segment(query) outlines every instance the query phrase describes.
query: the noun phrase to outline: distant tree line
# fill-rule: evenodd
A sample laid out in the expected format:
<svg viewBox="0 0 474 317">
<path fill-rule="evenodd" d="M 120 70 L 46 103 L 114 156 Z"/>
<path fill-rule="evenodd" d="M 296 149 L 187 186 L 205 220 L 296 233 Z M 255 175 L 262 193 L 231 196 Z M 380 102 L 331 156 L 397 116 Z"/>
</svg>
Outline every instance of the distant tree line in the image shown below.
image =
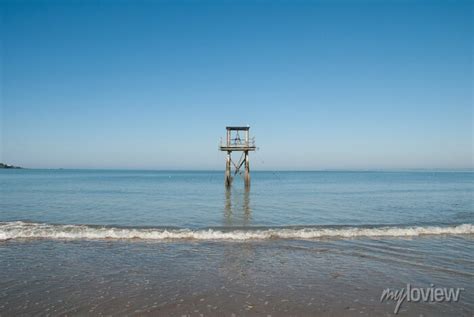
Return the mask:
<svg viewBox="0 0 474 317">
<path fill-rule="evenodd" d="M 1 168 L 8 169 L 19 169 L 22 167 L 19 167 L 15 166 L 2 163 L 0 163 L 0 170 Z"/>
</svg>

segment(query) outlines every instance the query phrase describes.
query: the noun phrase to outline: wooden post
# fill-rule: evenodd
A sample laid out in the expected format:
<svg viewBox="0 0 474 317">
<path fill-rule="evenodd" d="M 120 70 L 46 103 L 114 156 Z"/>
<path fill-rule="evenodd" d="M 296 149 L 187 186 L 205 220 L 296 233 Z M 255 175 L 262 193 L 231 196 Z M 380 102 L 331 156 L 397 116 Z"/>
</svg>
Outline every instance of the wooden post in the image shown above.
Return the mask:
<svg viewBox="0 0 474 317">
<path fill-rule="evenodd" d="M 232 182 L 231 169 L 231 151 L 227 151 L 226 166 L 225 179 L 225 183 L 226 187 L 230 187 Z"/>
<path fill-rule="evenodd" d="M 248 151 L 245 151 L 245 185 L 246 187 L 250 187 L 250 175 L 249 160 Z"/>
<path fill-rule="evenodd" d="M 257 150 L 254 141 L 250 142 L 251 141 L 249 133 L 249 126 L 226 126 L 226 142 L 220 145 L 220 150 L 227 152 L 225 176 L 225 186 L 229 189 L 232 184 L 234 176 L 238 174 L 242 175 L 241 169 L 245 164 L 244 181 L 247 191 L 250 185 L 250 171 L 249 152 Z M 233 151 L 243 152 L 243 154 L 236 165 L 231 156 Z M 237 139 L 240 131 L 244 131 L 244 139 L 240 141 L 240 135 Z M 232 140 L 234 130 L 234 136 L 238 142 Z M 234 165 L 235 169 L 232 173 L 232 165 Z"/>
</svg>

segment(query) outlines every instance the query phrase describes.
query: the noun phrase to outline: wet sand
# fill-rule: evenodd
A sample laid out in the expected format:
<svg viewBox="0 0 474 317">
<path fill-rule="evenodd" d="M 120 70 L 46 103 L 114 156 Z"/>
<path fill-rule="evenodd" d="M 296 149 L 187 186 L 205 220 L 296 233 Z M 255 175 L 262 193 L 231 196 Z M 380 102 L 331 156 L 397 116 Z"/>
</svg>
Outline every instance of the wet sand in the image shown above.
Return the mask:
<svg viewBox="0 0 474 317">
<path fill-rule="evenodd" d="M 1 316 L 53 315 L 224 316 L 394 316 L 395 302 L 379 302 L 383 288 L 403 288 L 408 283 L 423 288 L 431 284 L 444 287 L 464 287 L 460 301 L 456 303 L 403 303 L 399 316 L 472 316 L 474 305 L 472 282 L 474 274 L 472 238 L 468 236 L 434 237 L 375 239 L 363 238 L 348 240 L 341 239 L 308 241 L 277 240 L 273 241 L 219 242 L 203 242 L 183 241 L 153 242 L 140 240 L 110 241 L 61 241 L 41 240 L 7 241 L 0 243 L 0 312 Z"/>
</svg>

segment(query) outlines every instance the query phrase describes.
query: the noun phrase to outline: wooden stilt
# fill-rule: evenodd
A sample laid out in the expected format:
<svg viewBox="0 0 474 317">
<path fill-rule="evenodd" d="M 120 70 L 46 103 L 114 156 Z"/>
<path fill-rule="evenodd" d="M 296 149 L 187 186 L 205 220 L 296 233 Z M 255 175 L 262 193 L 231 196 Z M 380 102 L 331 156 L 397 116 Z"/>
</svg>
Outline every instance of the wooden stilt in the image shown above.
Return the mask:
<svg viewBox="0 0 474 317">
<path fill-rule="evenodd" d="M 250 175 L 249 158 L 248 151 L 245 151 L 245 185 L 246 187 L 250 187 Z"/>
<path fill-rule="evenodd" d="M 225 185 L 228 189 L 232 184 L 233 179 L 232 172 L 232 165 L 234 165 L 235 175 L 239 174 L 242 175 L 240 169 L 245 163 L 244 182 L 247 189 L 250 187 L 250 172 L 249 151 L 255 151 L 256 147 L 253 138 L 250 140 L 249 131 L 249 126 L 244 127 L 226 127 L 227 132 L 225 144 L 220 144 L 220 151 L 227 151 L 225 178 Z M 231 156 L 232 151 L 240 151 L 244 153 L 237 163 L 232 160 Z M 244 140 L 242 141 L 239 135 L 238 131 L 245 131 Z"/>
<path fill-rule="evenodd" d="M 231 151 L 227 151 L 226 165 L 225 182 L 226 187 L 230 187 L 232 182 L 231 169 Z"/>
</svg>

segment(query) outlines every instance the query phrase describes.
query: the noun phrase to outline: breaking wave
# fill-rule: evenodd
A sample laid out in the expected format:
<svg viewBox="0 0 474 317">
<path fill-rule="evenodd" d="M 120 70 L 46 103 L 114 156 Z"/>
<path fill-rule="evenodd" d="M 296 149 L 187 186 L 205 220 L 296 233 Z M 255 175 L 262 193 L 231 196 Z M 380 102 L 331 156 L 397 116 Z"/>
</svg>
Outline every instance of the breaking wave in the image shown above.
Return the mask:
<svg viewBox="0 0 474 317">
<path fill-rule="evenodd" d="M 474 234 L 473 224 L 465 224 L 450 226 L 415 226 L 351 227 L 317 227 L 295 228 L 271 228 L 249 229 L 233 229 L 229 228 L 223 229 L 174 229 L 152 228 L 107 227 L 83 225 L 63 225 L 15 221 L 17 222 L 0 222 L 0 240 L 21 239 L 43 239 L 86 240 L 109 239 L 115 240 L 124 239 L 165 240 L 225 240 L 234 241 L 279 239 L 308 240 L 330 238 L 380 237 L 410 237 L 426 235 L 469 235 Z"/>
</svg>

